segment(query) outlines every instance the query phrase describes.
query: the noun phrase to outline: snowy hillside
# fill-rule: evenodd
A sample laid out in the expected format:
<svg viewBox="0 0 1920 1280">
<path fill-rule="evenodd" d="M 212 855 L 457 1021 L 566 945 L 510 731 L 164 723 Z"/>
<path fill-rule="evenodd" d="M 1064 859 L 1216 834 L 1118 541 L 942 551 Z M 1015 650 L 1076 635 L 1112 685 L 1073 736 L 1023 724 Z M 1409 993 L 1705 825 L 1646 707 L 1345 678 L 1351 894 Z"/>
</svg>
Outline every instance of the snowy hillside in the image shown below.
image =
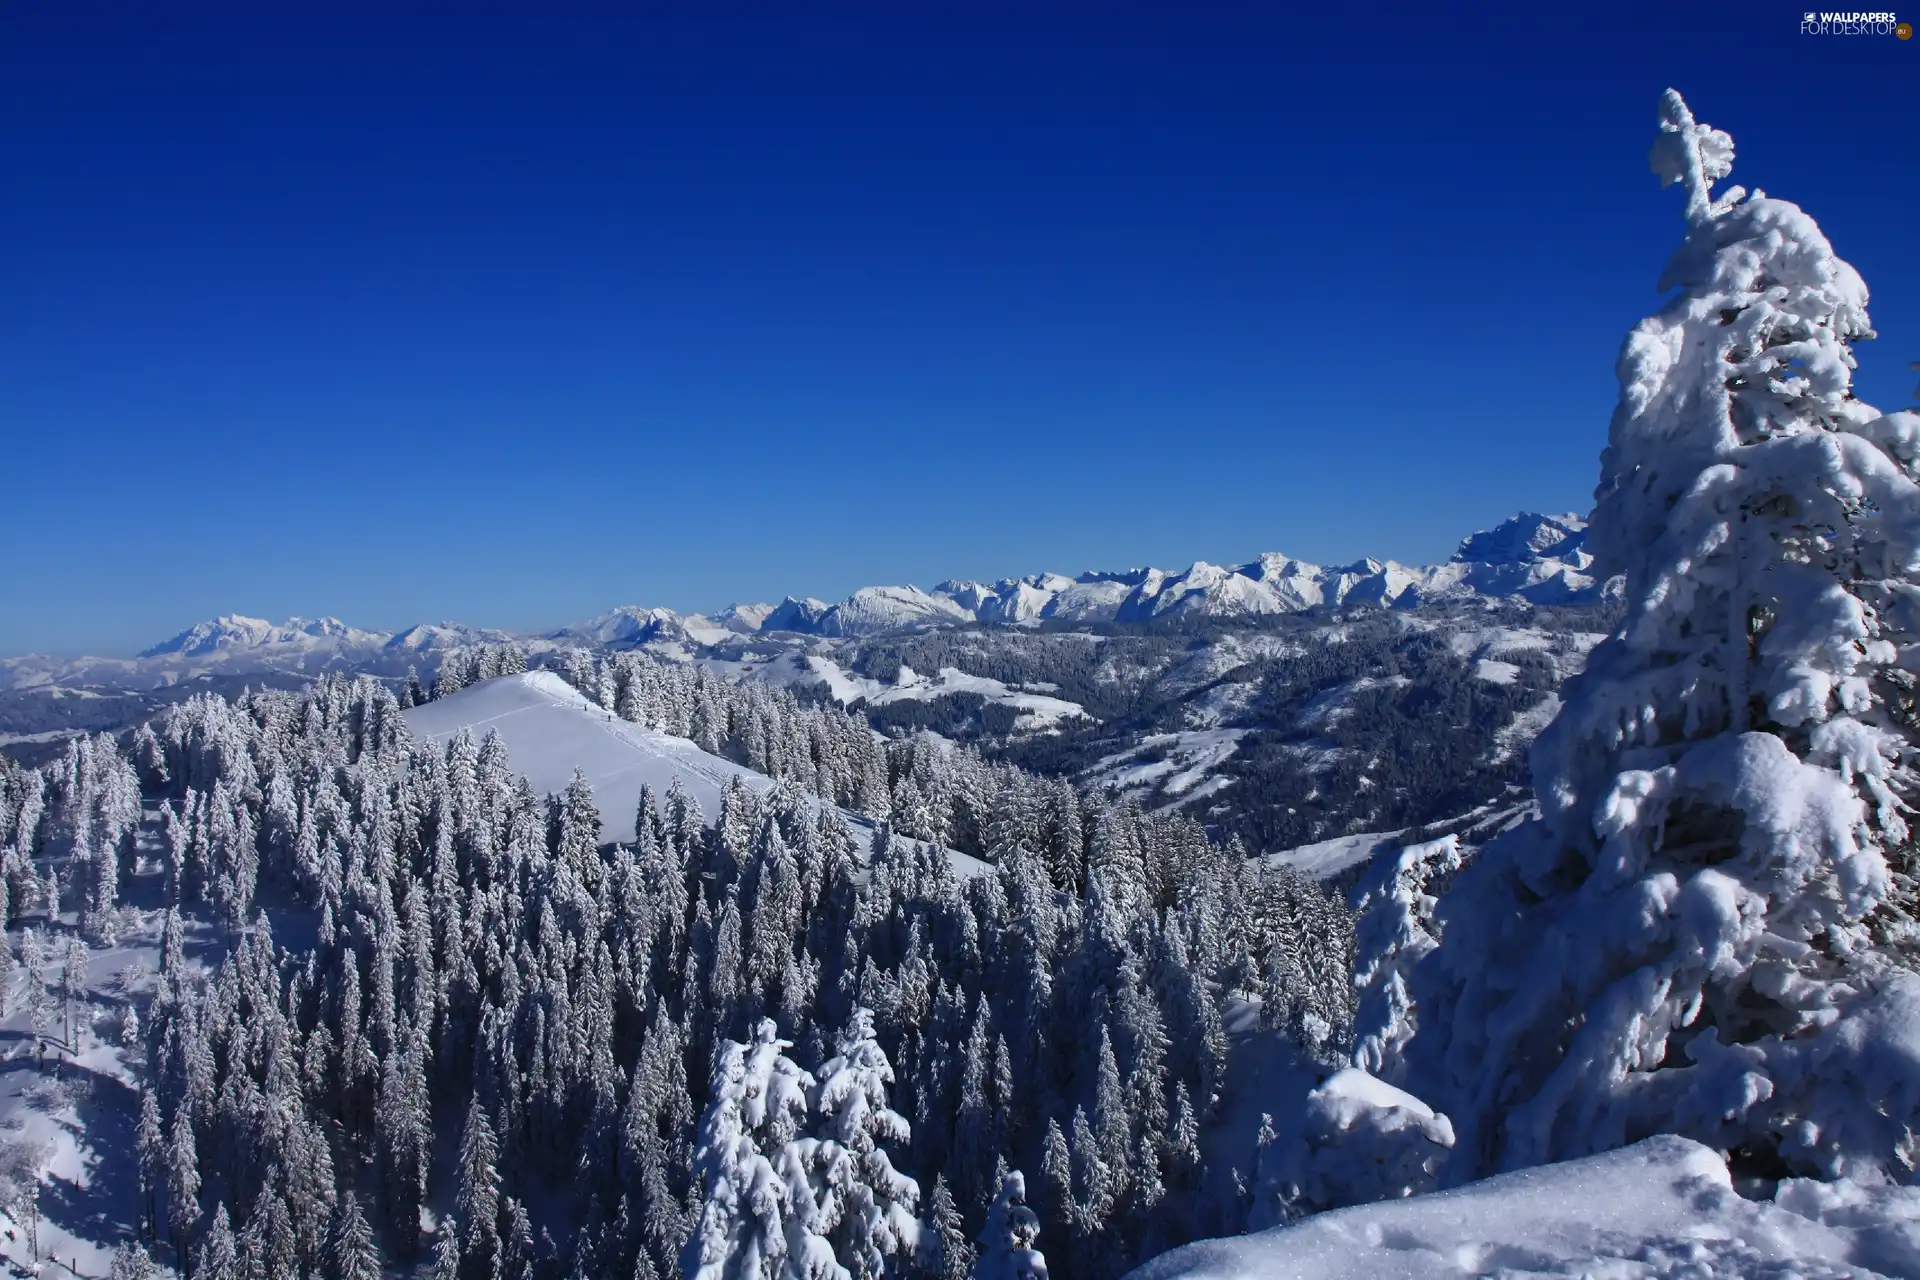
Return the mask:
<svg viewBox="0 0 1920 1280">
<path fill-rule="evenodd" d="M 537 795 L 563 792 L 577 767 L 593 786 L 607 841 L 630 842 L 635 838 L 635 812 L 641 789 L 648 785 L 660 796 L 676 778 L 709 816 L 717 813 L 724 790 L 736 777 L 758 793 L 773 789 L 772 779 L 700 750 L 695 744 L 618 719 L 592 704 L 558 676 L 546 672 L 534 672 L 485 682 L 405 712 L 414 734 L 441 745 L 465 728 L 478 740 L 490 729 L 499 733 L 516 773 L 526 777 Z"/>
<path fill-rule="evenodd" d="M 723 793 L 736 780 L 759 796 L 774 790 L 776 782 L 763 774 L 702 750 L 694 742 L 623 720 L 598 707 L 553 672 L 537 671 L 483 682 L 404 712 L 414 734 L 441 747 L 465 729 L 477 742 L 490 731 L 498 733 L 517 774 L 525 777 L 537 795 L 563 793 L 578 768 L 592 787 L 605 841 L 631 843 L 636 837 L 636 812 L 643 787 L 661 798 L 676 781 L 710 820 L 720 813 Z M 964 874 L 981 869 L 978 861 L 958 853 L 949 855 Z M 873 824 L 859 815 L 844 813 L 849 826 L 868 832 Z"/>
<path fill-rule="evenodd" d="M 1826 1278 L 1916 1275 L 1920 1190 L 1906 1187 L 1869 1188 L 1790 1179 L 1767 1199 L 1748 1200 L 1737 1193 L 1720 1153 L 1681 1138 L 1663 1135 L 1604 1155 L 1511 1173 L 1447 1192 L 1322 1213 L 1296 1226 L 1193 1244 L 1163 1255 L 1132 1273 L 1131 1280 L 1442 1280 L 1449 1277 L 1516 1276 L 1751 1280 L 1762 1276 Z"/>
</svg>

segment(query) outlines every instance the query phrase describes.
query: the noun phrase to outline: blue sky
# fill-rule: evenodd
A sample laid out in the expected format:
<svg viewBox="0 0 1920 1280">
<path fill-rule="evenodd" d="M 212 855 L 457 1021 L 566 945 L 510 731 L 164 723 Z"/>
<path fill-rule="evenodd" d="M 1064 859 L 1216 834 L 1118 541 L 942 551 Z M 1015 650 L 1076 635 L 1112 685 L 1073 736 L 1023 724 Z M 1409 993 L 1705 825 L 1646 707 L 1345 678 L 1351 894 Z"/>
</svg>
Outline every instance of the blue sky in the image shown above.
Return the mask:
<svg viewBox="0 0 1920 1280">
<path fill-rule="evenodd" d="M 443 617 L 514 628 L 556 625 L 623 601 L 695 609 L 792 593 L 833 597 L 861 584 L 1252 557 L 1444 559 L 1460 536 L 1516 510 L 1585 507 L 1613 398 L 1612 359 L 1680 235 L 1679 199 L 1644 168 L 1660 91 L 1671 83 L 1739 146 L 1734 179 L 1802 203 L 1870 283 L 1881 341 L 1863 347 L 1862 395 L 1889 407 L 1910 402 L 1920 333 L 1920 41 L 1802 38 L 1793 4 L 1435 10 L 1326 6 L 1304 17 L 1278 5 L 640 4 L 541 16 L 316 6 L 282 17 L 199 7 L 0 3 L 0 650 L 130 651 L 213 613 L 330 614 L 378 628 Z"/>
</svg>

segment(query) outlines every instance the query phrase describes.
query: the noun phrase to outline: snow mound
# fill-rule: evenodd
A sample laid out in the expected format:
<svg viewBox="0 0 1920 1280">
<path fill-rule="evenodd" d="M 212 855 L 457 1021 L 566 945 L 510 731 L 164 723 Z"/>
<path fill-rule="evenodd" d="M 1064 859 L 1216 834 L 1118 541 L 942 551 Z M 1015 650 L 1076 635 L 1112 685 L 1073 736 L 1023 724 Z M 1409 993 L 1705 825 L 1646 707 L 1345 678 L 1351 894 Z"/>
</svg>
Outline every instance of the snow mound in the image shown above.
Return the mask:
<svg viewBox="0 0 1920 1280">
<path fill-rule="evenodd" d="M 1863 1188 L 1794 1181 L 1784 1182 L 1773 1201 L 1748 1201 L 1736 1193 L 1722 1158 L 1709 1147 L 1664 1134 L 1602 1155 L 1510 1173 L 1446 1192 L 1325 1213 L 1295 1225 L 1235 1238 L 1199 1242 L 1163 1255 L 1132 1273 L 1132 1280 L 1239 1280 L 1428 1280 L 1432 1278 L 1510 1275 L 1649 1280 L 1656 1278 L 1861 1277 L 1920 1274 L 1920 1188 Z"/>
<path fill-rule="evenodd" d="M 1441 1168 L 1456 1140 L 1450 1122 L 1416 1097 L 1357 1068 L 1347 1068 L 1337 1072 L 1309 1094 L 1296 1132 L 1283 1150 L 1272 1175 L 1275 1187 L 1263 1189 L 1271 1199 L 1256 1198 L 1257 1208 L 1318 1210 L 1398 1199 L 1434 1191 Z M 1254 1221 L 1256 1227 L 1283 1220 L 1276 1216 Z"/>
</svg>

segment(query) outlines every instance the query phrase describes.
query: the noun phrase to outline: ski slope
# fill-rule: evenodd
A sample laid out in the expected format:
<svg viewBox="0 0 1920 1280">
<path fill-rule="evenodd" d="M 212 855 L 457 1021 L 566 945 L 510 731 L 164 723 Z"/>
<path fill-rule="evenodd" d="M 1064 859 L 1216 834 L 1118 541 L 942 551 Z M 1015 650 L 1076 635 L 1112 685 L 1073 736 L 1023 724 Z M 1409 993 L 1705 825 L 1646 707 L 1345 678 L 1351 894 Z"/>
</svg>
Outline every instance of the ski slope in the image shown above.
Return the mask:
<svg viewBox="0 0 1920 1280">
<path fill-rule="evenodd" d="M 443 698 L 408 709 L 404 714 L 416 736 L 443 745 L 464 729 L 478 742 L 491 729 L 499 734 L 514 773 L 525 776 L 537 795 L 561 793 L 579 768 L 591 784 L 607 842 L 629 842 L 635 838 L 638 800 L 645 786 L 662 796 L 676 779 L 696 802 L 709 822 L 718 817 L 723 791 L 737 778 L 755 794 L 765 794 L 778 784 L 766 775 L 704 751 L 691 741 L 614 717 L 550 671 L 534 671 L 475 684 Z M 986 863 L 949 851 L 957 872 L 966 876 L 986 869 Z M 864 816 L 842 811 L 856 832 L 870 832 L 874 824 Z"/>
</svg>

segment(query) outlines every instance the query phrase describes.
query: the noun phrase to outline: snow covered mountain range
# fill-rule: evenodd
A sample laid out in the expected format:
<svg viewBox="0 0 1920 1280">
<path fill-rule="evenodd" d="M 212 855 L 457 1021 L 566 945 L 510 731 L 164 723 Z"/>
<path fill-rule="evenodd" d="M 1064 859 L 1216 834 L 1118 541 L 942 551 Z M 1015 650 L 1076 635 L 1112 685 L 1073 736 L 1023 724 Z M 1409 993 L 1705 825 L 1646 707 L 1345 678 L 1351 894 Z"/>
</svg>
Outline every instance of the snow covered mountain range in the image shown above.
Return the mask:
<svg viewBox="0 0 1920 1280">
<path fill-rule="evenodd" d="M 627 649 L 661 641 L 710 647 L 736 637 L 781 633 L 829 637 L 869 636 L 920 628 L 984 625 L 1140 623 L 1191 618 L 1250 618 L 1364 604 L 1405 608 L 1483 598 L 1546 604 L 1574 603 L 1597 594 L 1582 517 L 1525 513 L 1465 540 L 1454 557 L 1440 565 L 1412 566 L 1372 559 L 1330 568 L 1272 552 L 1231 568 L 1200 561 L 1181 571 L 1147 568 L 1066 576 L 1047 572 L 995 582 L 945 581 L 928 591 L 909 585 L 865 587 L 838 603 L 789 597 L 778 605 L 740 603 L 707 615 L 625 605 L 545 635 L 531 637 L 444 621 L 391 632 L 355 628 L 332 617 L 271 622 L 234 613 L 198 623 L 131 658 L 33 655 L 0 660 L 0 689 L 43 687 L 156 688 L 205 674 L 310 673 L 335 667 L 398 675 L 411 663 L 430 670 L 446 650 L 513 639 L 533 651 L 568 646 Z"/>
<path fill-rule="evenodd" d="M 980 624 L 1031 625 L 1043 622 L 1146 623 L 1169 618 L 1243 617 L 1304 612 L 1318 607 L 1369 604 L 1404 607 L 1482 597 L 1561 605 L 1591 598 L 1597 591 L 1585 542 L 1585 520 L 1578 516 L 1521 513 L 1492 530 L 1470 536 L 1450 561 L 1429 567 L 1370 559 L 1331 568 L 1272 552 L 1230 568 L 1201 561 L 1180 572 L 1155 568 L 1088 572 L 1072 577 L 1047 572 L 988 583 L 948 580 L 929 590 L 899 585 L 861 588 L 839 603 L 789 597 L 777 606 L 736 606 L 716 614 L 680 616 L 663 609 L 618 608 L 551 638 L 626 647 L 677 632 L 706 645 L 730 633 L 781 632 L 838 637 L 873 635 L 922 627 Z"/>
</svg>

